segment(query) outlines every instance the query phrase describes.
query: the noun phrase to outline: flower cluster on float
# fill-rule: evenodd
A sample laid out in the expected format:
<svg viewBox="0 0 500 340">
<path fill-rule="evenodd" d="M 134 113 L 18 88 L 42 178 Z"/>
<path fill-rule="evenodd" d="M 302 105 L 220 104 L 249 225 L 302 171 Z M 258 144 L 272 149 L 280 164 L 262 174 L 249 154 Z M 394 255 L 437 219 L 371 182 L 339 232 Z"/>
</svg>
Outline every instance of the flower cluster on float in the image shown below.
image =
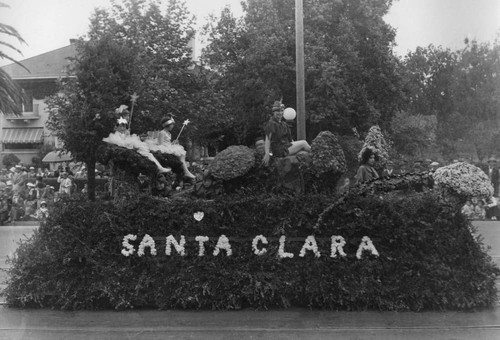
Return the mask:
<svg viewBox="0 0 500 340">
<path fill-rule="evenodd" d="M 140 257 L 145 256 L 145 249 L 149 248 L 151 256 L 156 256 L 157 254 L 155 239 L 146 233 L 137 248 L 129 242 L 138 240 L 138 236 L 133 234 L 129 234 L 123 237 L 121 254 L 126 257 L 130 256 L 136 253 Z M 172 235 L 166 236 L 165 256 L 172 256 L 172 247 L 179 256 L 187 256 L 186 247 L 186 239 L 184 235 L 181 235 L 179 241 Z M 337 235 L 332 235 L 329 257 L 334 258 L 347 256 L 343 249 L 346 243 L 345 239 L 341 236 Z M 224 253 L 228 256 L 232 256 L 233 252 L 229 238 L 224 235 L 219 236 L 216 244 L 212 252 L 212 256 L 219 256 L 219 254 Z M 315 237 L 312 235 L 306 237 L 303 245 L 298 255 L 300 257 L 304 257 L 308 251 L 313 253 L 315 258 L 320 258 L 322 255 L 318 247 Z M 361 240 L 356 253 L 356 258 L 361 259 L 364 253 L 368 253 L 374 256 L 379 256 L 378 252 L 370 238 L 365 235 Z M 266 237 L 262 235 L 258 235 L 253 238 L 252 243 L 252 251 L 257 256 L 265 255 L 268 252 L 266 247 L 269 243 Z M 292 258 L 296 255 L 285 250 L 286 236 L 282 235 L 279 239 L 279 246 L 277 256 L 280 258 Z M 206 255 L 207 250 L 206 243 L 211 239 L 207 236 L 196 236 L 194 241 L 198 242 L 198 256 L 201 257 Z"/>
</svg>

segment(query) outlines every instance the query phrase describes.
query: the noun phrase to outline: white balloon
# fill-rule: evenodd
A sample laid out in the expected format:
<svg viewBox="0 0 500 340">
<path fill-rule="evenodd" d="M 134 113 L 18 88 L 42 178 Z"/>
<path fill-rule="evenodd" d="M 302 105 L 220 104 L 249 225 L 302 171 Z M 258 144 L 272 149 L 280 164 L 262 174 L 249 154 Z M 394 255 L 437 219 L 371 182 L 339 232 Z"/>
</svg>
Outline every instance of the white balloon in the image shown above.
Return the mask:
<svg viewBox="0 0 500 340">
<path fill-rule="evenodd" d="M 292 108 L 287 108 L 284 110 L 283 117 L 287 120 L 291 120 L 295 119 L 296 115 L 296 111 Z"/>
</svg>

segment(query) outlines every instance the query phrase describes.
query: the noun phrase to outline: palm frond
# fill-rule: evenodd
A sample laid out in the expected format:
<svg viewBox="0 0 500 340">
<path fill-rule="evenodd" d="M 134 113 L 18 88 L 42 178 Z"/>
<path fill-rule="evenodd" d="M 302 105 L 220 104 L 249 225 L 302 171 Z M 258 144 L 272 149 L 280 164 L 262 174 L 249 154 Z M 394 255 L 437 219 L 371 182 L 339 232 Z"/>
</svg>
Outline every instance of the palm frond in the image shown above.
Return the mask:
<svg viewBox="0 0 500 340">
<path fill-rule="evenodd" d="M 5 113 L 12 113 L 18 115 L 22 112 L 22 104 L 24 99 L 26 99 L 22 89 L 10 76 L 7 72 L 0 68 L 0 112 Z M 12 37 L 18 40 L 22 44 L 26 44 L 26 43 L 17 30 L 12 26 L 0 23 L 0 34 L 4 34 L 8 37 Z M 0 51 L 0 59 L 6 59 L 14 62 L 29 71 L 26 67 L 5 53 Z M 8 48 L 22 55 L 21 51 L 11 44 L 4 41 L 0 41 L 0 45 Z M 0 8 L 9 8 L 9 6 L 3 2 L 0 2 Z"/>
<path fill-rule="evenodd" d="M 22 89 L 4 70 L 0 69 L 0 111 L 4 113 L 9 113 L 20 114 L 22 110 L 22 103 L 24 98 Z"/>
<path fill-rule="evenodd" d="M 22 55 L 22 54 L 21 50 L 17 48 L 13 45 L 9 43 L 2 41 L 0 41 L 0 45 L 3 45 L 9 48 Z"/>
</svg>

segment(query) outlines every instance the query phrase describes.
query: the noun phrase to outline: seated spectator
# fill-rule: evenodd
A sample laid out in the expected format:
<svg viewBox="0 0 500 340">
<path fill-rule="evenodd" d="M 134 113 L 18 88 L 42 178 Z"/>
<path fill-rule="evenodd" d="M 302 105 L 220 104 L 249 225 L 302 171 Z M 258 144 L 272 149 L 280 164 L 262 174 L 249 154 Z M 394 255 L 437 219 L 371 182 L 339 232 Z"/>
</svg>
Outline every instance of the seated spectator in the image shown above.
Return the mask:
<svg viewBox="0 0 500 340">
<path fill-rule="evenodd" d="M 35 178 L 36 176 L 36 172 L 34 167 L 32 165 L 31 168 L 30 166 L 27 174 L 27 178 Z"/>
<path fill-rule="evenodd" d="M 471 200 L 467 200 L 464 206 L 462 207 L 461 212 L 467 219 L 472 219 L 473 217 L 474 212 L 474 208 L 472 204 Z"/>
<path fill-rule="evenodd" d="M 477 219 L 482 220 L 486 218 L 486 214 L 484 200 L 480 199 L 482 200 L 478 200 L 477 203 L 474 208 L 474 219 Z"/>
<path fill-rule="evenodd" d="M 486 202 L 485 208 L 486 212 L 486 219 L 497 220 L 498 217 L 500 217 L 500 209 L 498 205 L 497 199 L 493 196 L 491 196 Z"/>
<path fill-rule="evenodd" d="M 42 177 L 42 178 L 44 177 L 44 173 L 42 169 L 43 168 L 38 167 L 40 168 L 37 168 L 36 175 L 36 177 Z"/>
<path fill-rule="evenodd" d="M 46 185 L 42 193 L 41 198 L 42 199 L 47 202 L 54 202 L 55 192 L 54 194 L 55 189 L 53 186 L 47 185 Z"/>
<path fill-rule="evenodd" d="M 47 203 L 44 201 L 43 200 L 40 204 L 40 206 L 32 216 L 31 214 L 31 217 L 42 222 L 46 221 L 46 220 L 49 216 L 49 212 L 47 207 Z"/>
</svg>

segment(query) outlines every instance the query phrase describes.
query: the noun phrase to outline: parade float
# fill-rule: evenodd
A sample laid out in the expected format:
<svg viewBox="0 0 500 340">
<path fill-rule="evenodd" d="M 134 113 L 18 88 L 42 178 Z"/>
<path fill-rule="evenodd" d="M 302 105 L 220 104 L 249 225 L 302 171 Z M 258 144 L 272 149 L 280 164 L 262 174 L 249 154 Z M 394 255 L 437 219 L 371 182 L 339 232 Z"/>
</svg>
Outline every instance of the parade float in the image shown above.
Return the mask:
<svg viewBox="0 0 500 340">
<path fill-rule="evenodd" d="M 470 223 L 458 211 L 464 196 L 491 196 L 492 189 L 486 178 L 471 165 L 464 163 L 441 168 L 435 173 L 406 174 L 381 178 L 355 186 L 341 194 L 337 194 L 337 184 L 346 170 L 345 154 L 332 132 L 321 132 L 312 143 L 310 153 L 273 159 L 269 166 L 262 166 L 262 154 L 258 147 L 233 146 L 219 153 L 191 189 L 166 199 L 135 192 L 131 181 L 139 173 L 156 174 L 155 166 L 133 150 L 111 145 L 102 145 L 102 163 L 112 163 L 119 182 L 129 183 L 128 192 L 117 192 L 113 200 L 92 202 L 72 199 L 57 202 L 48 221 L 39 228 L 31 239 L 20 244 L 9 271 L 8 286 L 3 293 L 9 305 L 19 307 L 46 307 L 60 309 L 127 309 L 134 308 L 227 310 L 246 308 L 260 309 L 298 307 L 338 310 L 472 310 L 493 306 L 497 300 L 495 281 L 500 272 L 492 261 Z M 371 134 L 362 148 L 370 147 L 381 156 L 387 157 L 386 146 Z M 176 167 L 176 159 L 158 154 L 157 159 L 165 166 Z"/>
</svg>

